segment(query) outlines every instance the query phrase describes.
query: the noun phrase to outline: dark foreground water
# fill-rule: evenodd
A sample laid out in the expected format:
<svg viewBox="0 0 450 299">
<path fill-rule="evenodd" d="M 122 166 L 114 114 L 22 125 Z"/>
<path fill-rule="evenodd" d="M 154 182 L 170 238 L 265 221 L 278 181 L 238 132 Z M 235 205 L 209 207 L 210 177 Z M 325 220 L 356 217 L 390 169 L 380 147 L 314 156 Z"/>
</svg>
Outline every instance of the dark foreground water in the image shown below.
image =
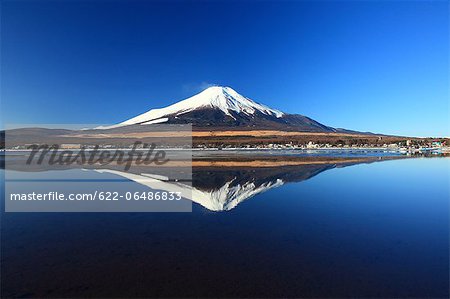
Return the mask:
<svg viewBox="0 0 450 299">
<path fill-rule="evenodd" d="M 253 196 L 244 193 L 236 200 L 201 205 L 194 203 L 192 213 L 1 213 L 1 260 L 2 298 L 15 297 L 289 297 L 418 297 L 447 298 L 449 294 L 449 181 L 450 158 L 418 158 L 351 165 L 339 168 L 334 165 L 306 166 L 294 168 L 284 167 L 265 171 L 249 170 L 194 170 L 194 182 L 205 183 L 204 190 L 219 188 L 231 178 L 243 186 L 247 181 L 252 187 L 265 186 L 266 190 Z M 219 176 L 206 184 L 203 177 Z"/>
</svg>

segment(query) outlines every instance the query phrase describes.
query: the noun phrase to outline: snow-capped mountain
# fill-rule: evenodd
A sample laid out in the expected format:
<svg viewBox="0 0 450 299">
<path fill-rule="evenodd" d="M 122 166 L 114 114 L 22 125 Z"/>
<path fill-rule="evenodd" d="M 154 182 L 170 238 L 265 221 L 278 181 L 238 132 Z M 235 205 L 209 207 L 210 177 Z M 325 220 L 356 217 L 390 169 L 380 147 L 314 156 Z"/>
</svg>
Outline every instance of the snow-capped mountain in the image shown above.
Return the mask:
<svg viewBox="0 0 450 299">
<path fill-rule="evenodd" d="M 247 97 L 243 96 L 230 87 L 214 86 L 206 89 L 198 94 L 169 106 L 164 108 L 152 109 L 144 113 L 111 127 L 103 127 L 107 128 L 120 127 L 129 125 L 162 123 L 173 124 L 182 124 L 191 123 L 195 127 L 249 127 L 261 129 L 289 129 L 302 131 L 319 132 L 332 132 L 336 131 L 335 129 L 324 125 L 308 117 L 296 114 L 288 114 L 259 103 Z"/>
<path fill-rule="evenodd" d="M 228 116 L 235 119 L 233 115 L 235 113 L 242 113 L 249 116 L 258 112 L 262 114 L 279 118 L 283 116 L 282 112 L 258 103 L 237 93 L 236 91 L 229 87 L 212 86 L 206 89 L 198 94 L 174 104 L 165 108 L 151 110 L 121 123 L 122 125 L 139 124 L 143 124 L 160 121 L 161 122 L 171 116 L 178 117 L 194 110 L 209 109 L 215 109 L 219 110 Z"/>
</svg>

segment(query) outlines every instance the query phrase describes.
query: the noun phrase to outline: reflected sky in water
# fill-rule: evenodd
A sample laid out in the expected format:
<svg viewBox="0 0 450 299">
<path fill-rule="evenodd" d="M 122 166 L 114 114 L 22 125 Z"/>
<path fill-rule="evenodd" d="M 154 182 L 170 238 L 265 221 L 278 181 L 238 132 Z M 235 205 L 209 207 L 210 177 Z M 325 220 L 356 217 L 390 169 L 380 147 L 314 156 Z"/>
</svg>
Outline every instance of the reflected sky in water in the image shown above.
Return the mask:
<svg viewBox="0 0 450 299">
<path fill-rule="evenodd" d="M 257 194 L 226 211 L 212 211 L 199 204 L 193 204 L 193 213 L 2 213 L 2 296 L 59 297 L 63 296 L 82 297 L 171 297 L 325 297 L 449 297 L 449 180 L 450 158 L 420 158 L 388 161 L 334 168 L 330 167 L 314 175 L 299 177 L 300 168 L 257 175 L 257 180 L 264 181 L 264 175 L 271 176 L 271 180 L 282 176 L 287 183 Z M 196 169 L 193 176 L 204 177 Z"/>
</svg>

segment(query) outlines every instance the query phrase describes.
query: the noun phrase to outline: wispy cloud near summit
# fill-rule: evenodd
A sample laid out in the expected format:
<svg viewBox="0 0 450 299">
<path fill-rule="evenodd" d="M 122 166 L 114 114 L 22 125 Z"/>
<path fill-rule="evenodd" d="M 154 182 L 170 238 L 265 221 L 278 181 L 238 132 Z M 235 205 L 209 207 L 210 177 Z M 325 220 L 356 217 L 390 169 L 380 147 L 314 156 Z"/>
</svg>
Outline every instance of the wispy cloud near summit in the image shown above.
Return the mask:
<svg viewBox="0 0 450 299">
<path fill-rule="evenodd" d="M 197 93 L 206 89 L 210 87 L 220 85 L 218 84 L 211 83 L 204 81 L 200 82 L 202 83 L 193 83 L 183 84 L 182 87 L 183 92 L 191 94 L 193 93 Z"/>
</svg>

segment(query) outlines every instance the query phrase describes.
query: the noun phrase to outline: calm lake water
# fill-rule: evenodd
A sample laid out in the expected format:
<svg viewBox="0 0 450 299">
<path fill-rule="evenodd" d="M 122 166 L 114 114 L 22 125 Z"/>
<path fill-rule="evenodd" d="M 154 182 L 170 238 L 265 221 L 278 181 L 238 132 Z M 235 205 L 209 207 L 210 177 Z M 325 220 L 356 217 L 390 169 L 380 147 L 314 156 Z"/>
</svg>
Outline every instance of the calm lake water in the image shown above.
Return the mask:
<svg viewBox="0 0 450 299">
<path fill-rule="evenodd" d="M 5 213 L 3 189 L 1 224 L 2 249 L 1 256 L 2 297 L 309 297 L 323 298 L 328 297 L 422 297 L 445 298 L 449 296 L 449 208 L 450 158 L 415 158 L 346 165 L 325 164 L 265 169 L 194 169 L 193 186 L 208 196 L 193 204 L 192 212 L 184 213 Z M 217 190 L 228 185 L 225 197 L 211 196 L 211 190 Z"/>
</svg>

